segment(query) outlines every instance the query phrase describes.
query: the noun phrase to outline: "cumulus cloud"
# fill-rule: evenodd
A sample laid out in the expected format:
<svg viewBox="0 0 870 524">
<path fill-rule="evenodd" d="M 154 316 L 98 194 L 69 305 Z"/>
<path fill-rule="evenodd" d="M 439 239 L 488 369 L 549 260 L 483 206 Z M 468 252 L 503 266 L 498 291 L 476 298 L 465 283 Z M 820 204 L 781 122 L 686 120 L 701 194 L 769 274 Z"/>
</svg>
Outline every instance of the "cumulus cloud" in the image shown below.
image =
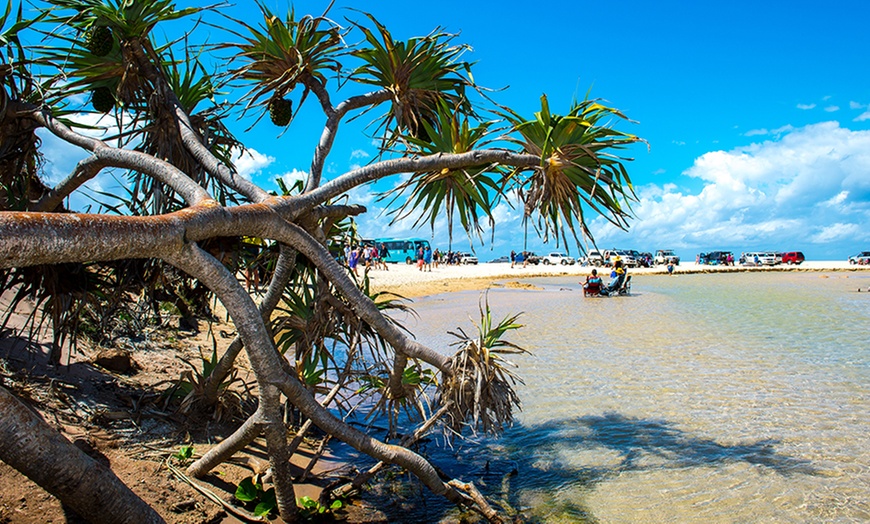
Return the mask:
<svg viewBox="0 0 870 524">
<path fill-rule="evenodd" d="M 703 188 L 693 192 L 672 184 L 661 186 L 651 185 L 638 188 L 639 201 L 634 207 L 636 217 L 628 234 L 612 227 L 599 218 L 593 222 L 593 230 L 600 244 L 631 243 L 651 249 L 661 246 L 699 250 L 719 247 L 736 249 L 785 249 L 790 245 L 808 251 L 815 243 L 820 252 L 852 250 L 851 243 L 870 240 L 870 165 L 870 131 L 854 131 L 840 127 L 837 122 L 826 122 L 792 130 L 779 138 L 728 151 L 713 151 L 700 156 L 683 175 L 703 182 Z"/>
<path fill-rule="evenodd" d="M 367 152 L 363 150 L 359 149 L 356 149 L 351 152 L 350 158 L 351 156 L 351 159 L 358 159 L 363 158 L 361 159 L 369 158 L 371 155 Z"/>
<path fill-rule="evenodd" d="M 77 163 L 90 155 L 88 151 L 58 138 L 47 130 L 40 128 L 36 132 L 41 141 L 40 151 L 44 159 L 41 176 L 42 180 L 49 186 L 57 185 L 74 171 Z M 117 172 L 113 170 L 103 170 L 94 178 L 87 182 L 67 199 L 66 205 L 72 210 L 85 211 L 94 206 L 94 201 L 87 194 L 107 193 L 120 195 L 124 194 L 116 178 Z M 84 126 L 72 128 L 77 133 L 94 138 L 105 140 L 112 136 L 118 136 L 118 128 L 115 118 L 107 115 L 88 113 L 75 113 L 65 116 L 71 121 Z"/>
<path fill-rule="evenodd" d="M 870 111 L 866 111 L 854 119 L 854 121 L 858 122 L 862 122 L 868 120 L 870 120 Z"/>
<path fill-rule="evenodd" d="M 840 107 L 835 105 L 831 105 L 824 108 L 825 111 L 828 112 L 835 112 L 840 110 Z"/>
<path fill-rule="evenodd" d="M 253 176 L 272 164 L 275 160 L 275 158 L 261 153 L 251 147 L 244 150 L 235 150 L 232 157 L 233 162 L 239 175 L 246 179 L 251 180 Z"/>
<path fill-rule="evenodd" d="M 850 101 L 849 105 L 850 109 L 861 109 L 868 106 L 855 101 Z"/>
<path fill-rule="evenodd" d="M 294 168 L 289 172 L 279 175 L 285 185 L 288 189 L 294 187 L 292 186 L 298 182 L 302 182 L 304 184 L 307 180 L 308 176 L 308 172 L 300 170 Z"/>
<path fill-rule="evenodd" d="M 815 108 L 816 104 L 814 103 L 810 103 L 812 104 L 797 104 L 797 108 L 803 110 L 810 110 Z"/>
</svg>

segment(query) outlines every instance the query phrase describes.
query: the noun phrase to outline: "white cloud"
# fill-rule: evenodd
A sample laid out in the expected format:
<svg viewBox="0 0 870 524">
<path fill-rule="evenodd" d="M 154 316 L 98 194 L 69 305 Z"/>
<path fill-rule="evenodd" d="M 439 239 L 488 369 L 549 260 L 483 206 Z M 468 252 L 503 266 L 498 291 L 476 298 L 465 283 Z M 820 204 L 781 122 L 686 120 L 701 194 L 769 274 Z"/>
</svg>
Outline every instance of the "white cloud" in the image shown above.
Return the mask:
<svg viewBox="0 0 870 524">
<path fill-rule="evenodd" d="M 849 104 L 850 109 L 861 109 L 867 106 L 855 101 L 850 101 Z"/>
<path fill-rule="evenodd" d="M 840 110 L 840 107 L 835 105 L 831 105 L 824 108 L 825 111 L 828 112 L 835 112 Z"/>
<path fill-rule="evenodd" d="M 353 159 L 366 158 L 370 158 L 371 155 L 367 152 L 363 150 L 360 149 L 356 149 L 351 152 L 350 158 Z"/>
<path fill-rule="evenodd" d="M 307 180 L 308 176 L 308 172 L 300 170 L 294 168 L 289 172 L 279 175 L 279 178 L 281 178 L 287 188 L 291 188 L 295 183 L 300 181 L 304 184 Z"/>
<path fill-rule="evenodd" d="M 747 131 L 744 135 L 748 137 L 755 136 L 765 135 L 770 134 L 768 130 L 764 128 L 760 129 L 756 129 Z"/>
<path fill-rule="evenodd" d="M 868 120 L 870 120 L 870 111 L 866 111 L 854 119 L 855 122 L 862 122 Z"/>
<path fill-rule="evenodd" d="M 862 226 L 857 224 L 849 223 L 835 223 L 823 227 L 811 237 L 811 242 L 822 244 L 840 241 L 867 240 L 868 236 L 866 232 L 866 224 Z"/>
<path fill-rule="evenodd" d="M 810 110 L 815 108 L 817 104 L 812 103 L 810 104 L 797 104 L 797 108 L 803 110 Z"/>
<path fill-rule="evenodd" d="M 844 203 L 848 197 L 849 193 L 848 191 L 842 191 L 836 195 L 828 200 L 819 204 L 822 206 L 833 207 L 837 207 Z"/>
<path fill-rule="evenodd" d="M 232 157 L 233 162 L 239 175 L 246 179 L 251 180 L 253 176 L 274 162 L 275 158 L 261 153 L 251 147 L 244 150 L 235 150 Z"/>
<path fill-rule="evenodd" d="M 854 131 L 841 127 L 835 122 L 826 122 L 792 130 L 778 139 L 756 143 L 729 151 L 713 151 L 700 156 L 683 175 L 702 181 L 704 185 L 700 190 L 692 192 L 675 185 L 638 187 L 639 202 L 634 206 L 636 217 L 628 234 L 608 225 L 600 217 L 593 221 L 593 230 L 599 245 L 636 245 L 644 250 L 665 247 L 691 249 L 696 252 L 719 247 L 739 251 L 753 248 L 818 250 L 819 254 L 848 252 L 854 249 L 853 243 L 870 241 L 870 135 L 870 131 Z"/>
</svg>

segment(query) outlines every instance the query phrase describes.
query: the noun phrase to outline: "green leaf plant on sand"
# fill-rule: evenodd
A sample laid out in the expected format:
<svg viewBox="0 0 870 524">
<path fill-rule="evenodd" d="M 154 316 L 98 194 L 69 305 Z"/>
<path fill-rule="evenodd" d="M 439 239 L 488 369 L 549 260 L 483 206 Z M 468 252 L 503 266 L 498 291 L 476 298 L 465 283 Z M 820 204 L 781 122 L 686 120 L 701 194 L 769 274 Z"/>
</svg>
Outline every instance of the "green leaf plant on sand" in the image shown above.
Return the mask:
<svg viewBox="0 0 870 524">
<path fill-rule="evenodd" d="M 264 490 L 262 482 L 258 475 L 255 477 L 247 477 L 240 482 L 236 490 L 234 495 L 236 499 L 242 502 L 253 506 L 253 512 L 256 516 L 265 517 L 277 509 L 277 501 L 274 487 Z"/>
<path fill-rule="evenodd" d="M 335 500 L 328 506 L 322 504 L 318 501 L 307 496 L 303 496 L 298 500 L 300 508 L 300 516 L 307 521 L 335 521 L 334 513 L 343 508 L 344 504 L 341 500 Z"/>
<path fill-rule="evenodd" d="M 524 354 L 526 350 L 504 338 L 507 334 L 522 327 L 517 321 L 519 314 L 506 317 L 499 322 L 494 322 L 487 295 L 481 298 L 479 322 L 476 335 L 470 335 L 460 328 L 450 334 L 460 339 L 452 345 L 461 347 L 452 358 L 453 372 L 448 380 L 439 385 L 440 404 L 447 407 L 447 427 L 458 434 L 466 425 L 473 430 L 498 435 L 513 419 L 513 409 L 522 406 L 513 386 L 523 381 L 510 369 L 517 367 L 506 359 L 507 355 Z"/>
<path fill-rule="evenodd" d="M 198 366 L 183 357 L 178 358 L 192 369 L 183 371 L 175 384 L 174 395 L 181 398 L 179 412 L 189 414 L 202 412 L 198 405 L 205 401 L 204 391 L 206 378 L 211 376 L 218 361 L 216 347 L 210 358 L 205 355 L 200 348 L 200 361 Z M 234 368 L 218 387 L 218 402 L 209 405 L 213 420 L 219 421 L 227 420 L 242 413 L 242 405 L 244 401 L 243 394 L 232 387 L 239 384 L 243 389 L 247 389 L 246 383 L 238 376 L 238 371 Z"/>
</svg>

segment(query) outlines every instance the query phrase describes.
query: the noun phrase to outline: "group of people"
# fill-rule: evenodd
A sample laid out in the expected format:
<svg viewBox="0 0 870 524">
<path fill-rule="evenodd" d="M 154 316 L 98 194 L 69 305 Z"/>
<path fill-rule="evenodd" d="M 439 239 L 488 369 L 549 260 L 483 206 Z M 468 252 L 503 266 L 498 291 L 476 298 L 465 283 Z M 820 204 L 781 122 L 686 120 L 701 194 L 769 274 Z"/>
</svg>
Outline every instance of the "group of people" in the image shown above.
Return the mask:
<svg viewBox="0 0 870 524">
<path fill-rule="evenodd" d="M 426 245 L 425 247 L 421 245 L 417 249 L 416 256 L 418 271 L 431 271 L 434 257 L 436 261 L 436 268 L 441 256 L 440 252 L 436 249 L 434 254 L 430 246 Z"/>
<path fill-rule="evenodd" d="M 620 293 L 626 285 L 628 277 L 626 268 L 621 260 L 615 260 L 611 273 L 611 280 L 608 285 L 604 285 L 602 280 L 598 273 L 597 269 L 593 268 L 591 273 L 583 283 L 584 296 L 608 296 L 614 293 Z"/>
<path fill-rule="evenodd" d="M 365 269 L 381 269 L 388 270 L 386 259 L 390 255 L 383 243 L 378 246 L 371 245 L 359 246 L 354 246 L 346 245 L 344 255 L 348 266 L 354 274 L 358 276 L 358 268 L 361 264 Z"/>
<path fill-rule="evenodd" d="M 530 252 L 524 251 L 518 253 L 512 250 L 510 254 L 511 268 L 513 268 L 519 265 L 523 268 L 527 266 L 529 262 Z"/>
</svg>

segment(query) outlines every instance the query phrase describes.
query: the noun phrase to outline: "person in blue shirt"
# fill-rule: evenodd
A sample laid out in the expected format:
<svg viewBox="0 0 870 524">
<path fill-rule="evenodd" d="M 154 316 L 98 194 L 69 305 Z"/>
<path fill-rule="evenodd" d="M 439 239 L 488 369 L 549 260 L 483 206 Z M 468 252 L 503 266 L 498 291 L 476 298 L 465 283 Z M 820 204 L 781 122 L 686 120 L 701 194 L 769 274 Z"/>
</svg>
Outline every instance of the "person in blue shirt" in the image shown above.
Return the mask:
<svg viewBox="0 0 870 524">
<path fill-rule="evenodd" d="M 432 268 L 432 252 L 431 247 L 427 246 L 424 251 L 424 255 L 423 256 L 424 260 L 425 270 L 431 272 Z"/>
</svg>

